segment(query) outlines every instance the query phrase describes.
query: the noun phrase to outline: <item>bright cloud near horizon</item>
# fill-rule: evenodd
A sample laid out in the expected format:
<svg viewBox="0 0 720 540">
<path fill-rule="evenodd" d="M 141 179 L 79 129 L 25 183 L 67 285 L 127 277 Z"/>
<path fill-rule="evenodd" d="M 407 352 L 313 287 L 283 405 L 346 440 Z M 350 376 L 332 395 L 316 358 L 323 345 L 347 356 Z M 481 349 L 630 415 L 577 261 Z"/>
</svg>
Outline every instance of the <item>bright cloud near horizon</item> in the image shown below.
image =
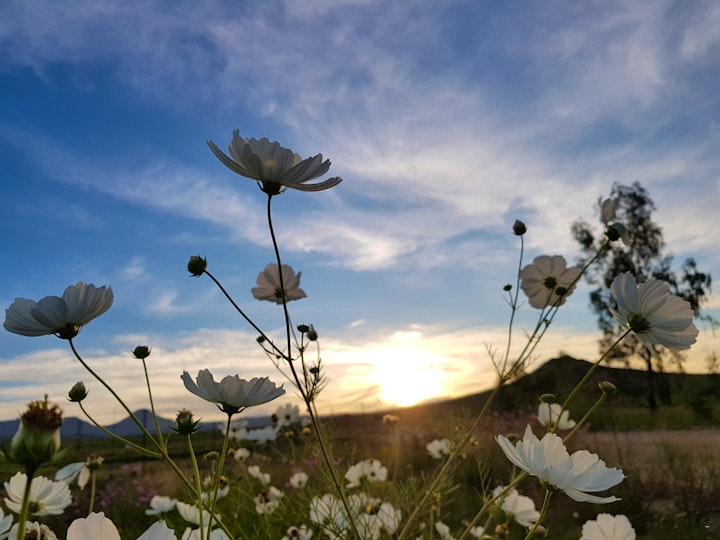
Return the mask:
<svg viewBox="0 0 720 540">
<path fill-rule="evenodd" d="M 312 323 L 318 330 L 329 384 L 319 403 L 322 412 L 370 411 L 481 391 L 494 382 L 488 348 L 504 348 L 509 311 L 502 288 L 517 272 L 518 242 L 509 229 L 517 218 L 527 223 L 525 261 L 542 254 L 562 254 L 571 262 L 579 255 L 569 229 L 576 220 L 598 223 L 597 203 L 617 183 L 641 182 L 657 205 L 654 214 L 676 263 L 693 256 L 701 270 L 720 275 L 720 252 L 714 230 L 720 199 L 720 4 L 710 1 L 504 3 L 352 0 L 158 2 L 16 2 L 4 3 L 0 25 L 0 203 L 4 252 L 0 300 L 6 308 L 17 297 L 40 299 L 78 281 L 113 286 L 116 303 L 73 340 L 82 355 L 135 409 L 148 406 L 141 365 L 129 353 L 137 344 L 152 346 L 148 367 L 159 412 L 171 416 L 184 405 L 208 419 L 218 412 L 185 391 L 179 378 L 182 370 L 281 378 L 256 344 L 255 335 L 207 278 L 191 279 L 185 268 L 189 255 L 207 256 L 210 269 L 261 328 L 280 335 L 282 310 L 249 295 L 258 273 L 274 258 L 264 212 L 266 197 L 253 182 L 227 170 L 206 147 L 209 139 L 225 150 L 235 128 L 245 137 L 269 137 L 305 157 L 321 153 L 333 162 L 328 176 L 343 176 L 340 186 L 318 193 L 287 192 L 274 199 L 274 219 L 284 261 L 300 272 L 307 298 L 290 304 L 293 323 Z M 103 423 L 121 419 L 123 411 L 73 357 L 66 343 L 54 337 L 29 338 L 0 331 L 0 419 L 13 418 L 28 402 L 46 393 L 72 416 L 81 412 L 63 399 L 74 382 L 83 379 L 91 390 L 87 405 Z M 597 358 L 597 328 L 583 284 L 564 306 L 537 354 L 539 363 L 563 353 L 590 360 Z M 705 330 L 690 356 L 689 371 L 700 371 L 718 339 Z M 526 304 L 519 319 L 520 328 L 530 328 L 535 312 Z M 265 414 L 284 402 L 297 401 L 290 390 L 286 398 L 247 414 Z M 709 306 L 717 317 L 720 298 L 715 292 Z"/>
</svg>

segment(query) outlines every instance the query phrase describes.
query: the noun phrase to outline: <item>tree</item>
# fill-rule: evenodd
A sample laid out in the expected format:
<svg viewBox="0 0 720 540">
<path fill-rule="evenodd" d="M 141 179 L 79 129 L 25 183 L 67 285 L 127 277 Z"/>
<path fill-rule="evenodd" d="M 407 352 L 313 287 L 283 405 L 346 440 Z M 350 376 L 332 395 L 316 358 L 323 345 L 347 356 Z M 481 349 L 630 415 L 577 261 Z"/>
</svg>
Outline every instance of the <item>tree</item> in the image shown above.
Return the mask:
<svg viewBox="0 0 720 540">
<path fill-rule="evenodd" d="M 585 274 L 588 283 L 597 287 L 590 294 L 591 306 L 597 317 L 602 336 L 599 342 L 602 350 L 606 350 L 624 332 L 614 320 L 608 308 L 614 305 L 610 292 L 610 286 L 615 276 L 623 272 L 632 272 L 640 283 L 652 277 L 668 284 L 672 293 L 688 301 L 698 319 L 716 326 L 717 322 L 712 316 L 702 313 L 701 308 L 708 301 L 712 282 L 711 275 L 700 271 L 694 259 L 688 257 L 677 270 L 673 270 L 673 256 L 665 253 L 665 246 L 661 228 L 652 219 L 652 213 L 655 209 L 654 203 L 640 183 L 636 182 L 629 186 L 614 183 L 609 198 L 614 202 L 617 222 L 621 224 L 618 228 L 609 228 L 606 234 L 617 236 L 622 235 L 622 239 L 611 242 Z M 664 371 L 668 361 L 682 372 L 685 355 L 656 346 L 649 350 L 633 336 L 629 335 L 609 355 L 608 362 L 622 362 L 629 368 L 633 361 L 641 360 L 648 374 L 648 386 L 647 401 L 651 410 L 656 410 L 658 390 L 661 402 L 670 403 L 670 388 L 658 387 L 654 373 Z M 596 239 L 592 232 L 592 227 L 585 222 L 577 222 L 572 225 L 572 235 L 580 245 L 582 252 L 580 263 L 584 264 L 596 254 L 607 238 Z M 602 198 L 598 203 L 602 214 L 603 204 Z"/>
</svg>

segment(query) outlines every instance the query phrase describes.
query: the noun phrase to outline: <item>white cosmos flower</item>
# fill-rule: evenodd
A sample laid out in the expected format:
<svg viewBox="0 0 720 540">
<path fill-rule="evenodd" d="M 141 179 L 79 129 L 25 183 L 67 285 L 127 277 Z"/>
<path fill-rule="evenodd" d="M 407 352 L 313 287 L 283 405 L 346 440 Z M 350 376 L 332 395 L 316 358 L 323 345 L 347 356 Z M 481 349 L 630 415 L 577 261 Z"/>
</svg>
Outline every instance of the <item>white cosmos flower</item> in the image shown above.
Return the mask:
<svg viewBox="0 0 720 540">
<path fill-rule="evenodd" d="M 145 512 L 146 515 L 157 515 L 163 513 L 168 512 L 174 509 L 178 500 L 167 496 L 156 495 L 151 498 L 150 503 L 150 509 L 146 509 Z"/>
<path fill-rule="evenodd" d="M 280 499 L 285 495 L 279 489 L 273 486 L 269 486 L 267 489 L 263 489 L 254 499 L 255 507 L 256 512 L 261 515 L 273 513 L 280 505 Z"/>
<path fill-rule="evenodd" d="M 285 405 L 279 406 L 273 415 L 277 419 L 277 423 L 279 426 L 286 427 L 298 422 L 300 415 L 300 410 L 298 405 L 286 404 Z"/>
<path fill-rule="evenodd" d="M 221 528 L 217 528 L 208 533 L 207 527 L 204 527 L 204 532 L 201 536 L 200 528 L 196 529 L 186 528 L 182 536 L 182 540 L 199 540 L 203 539 L 208 540 L 231 540 Z"/>
<path fill-rule="evenodd" d="M 440 536 L 441 540 L 456 540 L 450 533 L 450 527 L 442 522 L 437 522 L 435 525 L 435 530 Z"/>
<path fill-rule="evenodd" d="M 259 465 L 252 465 L 247 467 L 247 471 L 250 476 L 259 480 L 262 484 L 267 485 L 271 482 L 271 474 L 262 472 Z"/>
<path fill-rule="evenodd" d="M 295 472 L 290 478 L 288 483 L 294 488 L 298 489 L 302 488 L 306 486 L 309 479 L 308 474 L 302 471 Z"/>
<path fill-rule="evenodd" d="M 29 514 L 38 516 L 51 515 L 60 515 L 72 501 L 70 489 L 65 482 L 55 482 L 42 476 L 32 478 L 29 496 L 31 510 Z M 24 492 L 27 481 L 26 473 L 18 472 L 9 481 L 4 483 L 8 498 L 4 499 L 7 508 L 13 512 L 19 513 L 22 505 Z"/>
<path fill-rule="evenodd" d="M 25 539 L 50 540 L 58 540 L 58 538 L 53 531 L 46 526 L 46 525 L 35 522 L 25 521 Z M 10 530 L 7 536 L 7 540 L 13 540 L 17 538 L 19 523 L 16 523 Z"/>
<path fill-rule="evenodd" d="M 622 481 L 624 477 L 623 472 L 615 468 L 608 468 L 598 456 L 585 450 L 579 450 L 570 455 L 559 436 L 553 433 L 547 433 L 540 441 L 533 433 L 528 425 L 523 438 L 514 445 L 505 436 L 498 436 L 497 441 L 508 459 L 519 468 L 563 491 L 572 499 L 579 502 L 607 503 L 620 500 L 615 496 L 603 497 L 589 494 L 606 490 Z"/>
<path fill-rule="evenodd" d="M 248 380 L 240 379 L 238 375 L 224 377 L 220 382 L 215 382 L 214 377 L 208 369 L 199 370 L 196 381 L 192 380 L 188 372 L 184 371 L 181 377 L 187 390 L 196 395 L 208 401 L 216 404 L 218 408 L 229 415 L 237 413 L 249 407 L 269 402 L 286 393 L 282 386 L 278 387 L 266 377 Z"/>
<path fill-rule="evenodd" d="M 541 514 L 536 509 L 534 501 L 529 497 L 521 495 L 516 489 L 512 489 L 502 500 L 501 508 L 504 513 L 514 519 L 520 525 L 526 527 L 530 527 L 536 523 Z M 493 492 L 493 497 L 499 495 L 505 488 L 499 485 Z"/>
<path fill-rule="evenodd" d="M 26 336 L 37 336 L 53 334 L 63 339 L 71 339 L 77 335 L 81 327 L 107 311 L 113 303 L 113 293 L 111 287 L 107 286 L 99 287 L 79 281 L 77 284 L 68 286 L 65 290 L 62 297 L 50 296 L 44 298 L 37 302 L 23 298 L 17 298 L 6 311 L 5 329 L 13 333 Z"/>
<path fill-rule="evenodd" d="M 188 522 L 196 525 L 200 525 L 200 511 L 198 506 L 185 503 L 179 500 L 176 504 L 176 509 L 183 519 Z M 209 524 L 210 518 L 210 512 L 207 510 L 202 510 L 202 521 L 205 528 Z"/>
<path fill-rule="evenodd" d="M 387 477 L 387 468 L 382 466 L 379 460 L 376 459 L 372 460 L 364 460 L 350 467 L 345 475 L 345 479 L 348 480 L 347 488 L 350 489 L 361 486 L 365 482 L 370 483 L 386 481 Z"/>
<path fill-rule="evenodd" d="M 429 455 L 434 459 L 442 459 L 450 455 L 452 449 L 451 442 L 447 439 L 435 439 L 426 445 L 426 449 Z"/>
<path fill-rule="evenodd" d="M 0 540 L 4 540 L 8 535 L 8 533 L 11 528 L 13 524 L 13 519 L 12 515 L 5 516 L 1 507 L 0 510 Z"/>
<path fill-rule="evenodd" d="M 538 404 L 538 420 L 540 424 L 549 428 L 563 430 L 572 429 L 577 423 L 569 418 L 569 411 L 563 410 L 561 405 L 557 403 L 543 403 Z"/>
<path fill-rule="evenodd" d="M 401 511 L 395 508 L 389 503 L 384 502 L 380 505 L 376 514 L 375 515 L 381 524 L 386 530 L 390 536 L 394 535 L 401 522 L 402 516 Z"/>
<path fill-rule="evenodd" d="M 257 277 L 257 286 L 251 289 L 253 297 L 259 300 L 265 300 L 281 304 L 283 303 L 283 297 L 286 302 L 307 297 L 305 293 L 299 286 L 302 272 L 295 273 L 293 269 L 288 265 L 282 264 L 282 288 L 280 281 L 280 273 L 278 270 L 278 265 L 274 263 L 269 263 L 263 271 Z"/>
<path fill-rule="evenodd" d="M 304 524 L 299 527 L 292 526 L 288 528 L 285 536 L 280 540 L 310 540 L 313 535 L 313 531 L 308 529 Z"/>
<path fill-rule="evenodd" d="M 241 176 L 255 180 L 259 183 L 262 190 L 270 195 L 278 194 L 289 188 L 305 191 L 319 191 L 333 187 L 341 182 L 341 177 L 335 177 L 313 184 L 306 183 L 325 174 L 330 169 L 330 160 L 322 160 L 322 153 L 304 160 L 291 150 L 283 147 L 277 142 L 270 142 L 267 138 L 257 139 L 240 137 L 239 130 L 234 130 L 232 139 L 229 145 L 230 157 L 223 153 L 211 140 L 207 143 L 211 150 L 224 165 Z"/>
<path fill-rule="evenodd" d="M 336 535 L 341 536 L 345 533 L 349 525 L 342 501 L 338 498 L 331 494 L 326 494 L 321 497 L 314 497 L 310 503 L 309 514 L 310 520 L 314 523 L 321 525 L 327 533 L 332 533 L 332 538 Z"/>
<path fill-rule="evenodd" d="M 544 255 L 535 258 L 533 263 L 523 268 L 520 273 L 521 287 L 527 296 L 531 306 L 538 309 L 542 309 L 548 306 L 561 306 L 574 289 L 576 281 L 580 275 L 581 270 L 576 267 L 567 268 L 567 263 L 561 255 L 549 256 Z"/>
<path fill-rule="evenodd" d="M 480 538 L 484 535 L 485 531 L 484 527 L 480 526 L 473 526 L 469 531 L 470 535 L 474 537 L 475 538 Z"/>
<path fill-rule="evenodd" d="M 674 351 L 688 349 L 695 343 L 698 331 L 693 322 L 694 313 L 689 303 L 677 296 L 670 294 L 668 284 L 655 279 L 650 279 L 638 285 L 634 276 L 628 271 L 615 277 L 611 285 L 611 293 L 617 304 L 617 309 L 611 309 L 612 315 L 622 327 L 632 330 L 637 338 L 649 349 L 654 345 L 663 345 Z"/>
<path fill-rule="evenodd" d="M 81 518 L 74 520 L 68 528 L 66 540 L 120 540 L 119 532 L 113 522 L 105 516 L 103 512 L 89 514 L 87 518 Z M 174 532 L 164 523 L 156 522 L 147 529 L 137 540 L 176 540 Z"/>
<path fill-rule="evenodd" d="M 628 518 L 624 515 L 619 515 L 613 516 L 609 514 L 602 513 L 597 516 L 596 520 L 589 520 L 583 525 L 582 530 L 581 540 L 635 540 L 636 534 Z"/>
<path fill-rule="evenodd" d="M 233 455 L 236 460 L 239 461 L 243 462 L 247 460 L 251 454 L 251 453 L 248 449 L 241 447 L 237 449 L 236 449 Z"/>
</svg>

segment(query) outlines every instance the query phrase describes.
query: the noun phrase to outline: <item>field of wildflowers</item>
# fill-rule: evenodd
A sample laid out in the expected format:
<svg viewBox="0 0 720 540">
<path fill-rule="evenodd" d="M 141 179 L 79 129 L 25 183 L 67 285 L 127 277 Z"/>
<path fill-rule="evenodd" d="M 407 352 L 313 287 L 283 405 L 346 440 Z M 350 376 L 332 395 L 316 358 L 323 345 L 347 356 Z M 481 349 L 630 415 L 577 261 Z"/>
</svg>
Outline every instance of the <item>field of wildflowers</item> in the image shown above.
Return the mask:
<svg viewBox="0 0 720 540">
<path fill-rule="evenodd" d="M 584 540 L 632 540 L 638 534 L 626 514 L 614 511 L 623 496 L 631 503 L 641 495 L 628 490 L 626 474 L 620 467 L 608 466 L 601 456 L 577 445 L 589 418 L 616 389 L 612 382 L 600 381 L 592 405 L 577 418 L 572 411 L 578 393 L 610 351 L 592 363 L 581 381 L 567 395 L 541 394 L 535 420 L 516 427 L 518 438 L 496 424 L 489 441 L 479 435 L 492 428 L 492 404 L 500 389 L 525 371 L 538 344 L 588 267 L 569 266 L 561 255 L 536 257 L 530 265 L 523 262 L 524 224 L 517 220 L 511 231 L 519 241 L 519 260 L 514 284 L 504 286 L 510 310 L 506 348 L 490 350 L 498 382 L 481 409 L 467 415 L 442 419 L 443 429 L 436 438 L 407 440 L 397 416 L 387 415 L 382 421 L 387 434 L 385 446 L 339 439 L 333 425 L 318 416 L 315 402 L 326 385 L 317 331 L 312 324 L 292 324 L 289 303 L 307 297 L 300 286 L 301 273 L 283 263 L 273 224 L 272 200 L 289 189 L 314 192 L 332 188 L 342 181 L 337 177 L 318 181 L 331 167 L 321 154 L 305 159 L 269 139 L 244 139 L 235 131 L 227 155 L 210 141 L 210 149 L 227 168 L 255 182 L 267 196 L 267 218 L 274 261 L 259 273 L 252 295 L 258 300 L 276 303 L 284 319 L 284 338 L 276 341 L 254 322 L 248 309 L 235 301 L 201 256 L 191 256 L 187 268 L 192 276 L 211 280 L 258 336 L 257 343 L 304 403 L 304 409 L 282 405 L 269 426 L 255 431 L 242 422 L 245 410 L 280 398 L 287 391 L 264 374 L 247 381 L 235 375 L 217 376 L 209 369 L 181 375 L 185 388 L 197 399 L 214 403 L 226 417 L 221 444 L 209 449 L 191 410 L 180 409 L 172 434 L 146 428 L 104 378 L 87 364 L 74 342 L 81 328 L 107 311 L 113 303 L 112 288 L 77 282 L 62 294 L 35 301 L 18 297 L 6 311 L 5 330 L 27 336 L 53 335 L 67 341 L 71 352 L 93 377 L 106 388 L 145 434 L 142 441 L 110 435 L 143 459 L 123 470 L 106 468 L 100 453 L 55 468 L 54 475 L 39 474 L 57 463 L 66 463 L 59 434 L 62 417 L 59 407 L 45 399 L 30 403 L 21 417 L 20 428 L 3 452 L 5 462 L 16 469 L 5 482 L 5 509 L 0 516 L 0 539 L 109 539 L 116 538 L 205 540 L 234 539 L 419 539 L 580 538 Z M 692 347 L 697 335 L 690 304 L 670 293 L 667 284 L 651 279 L 639 284 L 631 273 L 621 273 L 610 288 L 616 305 L 611 314 L 625 331 L 618 342 L 631 333 L 649 348 L 661 346 L 680 351 Z M 624 225 L 616 221 L 614 202 L 608 199 L 602 206 L 604 236 L 599 253 L 626 236 Z M 525 332 L 519 354 L 515 354 L 514 315 L 525 303 L 538 312 L 536 325 Z M 152 348 L 141 344 L 132 352 L 145 368 L 149 405 L 154 414 L 152 387 L 145 365 Z M 79 381 L 67 395 L 93 421 L 83 403 L 88 391 Z"/>
</svg>

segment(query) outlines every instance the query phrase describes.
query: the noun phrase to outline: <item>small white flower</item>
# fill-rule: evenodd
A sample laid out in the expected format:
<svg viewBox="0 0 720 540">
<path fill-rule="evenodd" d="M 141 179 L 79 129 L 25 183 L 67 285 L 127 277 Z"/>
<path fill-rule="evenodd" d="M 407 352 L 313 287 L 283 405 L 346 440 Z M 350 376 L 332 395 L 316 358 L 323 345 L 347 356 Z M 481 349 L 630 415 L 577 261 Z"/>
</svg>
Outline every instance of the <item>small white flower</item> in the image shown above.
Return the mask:
<svg viewBox="0 0 720 540">
<path fill-rule="evenodd" d="M 536 523 L 541 514 L 536 509 L 534 501 L 530 498 L 526 496 L 520 495 L 516 489 L 512 489 L 502 500 L 501 508 L 503 512 L 510 517 L 515 519 L 517 523 L 524 527 L 530 527 Z M 499 485 L 493 492 L 493 497 L 498 496 L 505 488 Z"/>
<path fill-rule="evenodd" d="M 298 422 L 300 415 L 300 408 L 296 405 L 287 404 L 279 407 L 278 408 L 273 415 L 277 420 L 277 424 L 282 427 L 286 427 Z"/>
<path fill-rule="evenodd" d="M 442 459 L 450 455 L 452 448 L 451 442 L 447 439 L 435 439 L 426 445 L 427 452 L 432 458 L 437 459 Z"/>
<path fill-rule="evenodd" d="M 283 492 L 273 486 L 271 486 L 263 490 L 254 498 L 255 509 L 258 514 L 271 514 L 280 506 L 280 499 L 284 496 Z"/>
<path fill-rule="evenodd" d="M 69 527 L 67 533 L 67 540 L 86 540 L 90 539 L 105 540 L 120 540 L 120 536 L 114 523 L 101 512 L 89 514 L 87 518 L 80 518 L 73 521 Z M 163 523 L 156 522 L 141 535 L 137 540 L 176 540 L 174 532 Z"/>
<path fill-rule="evenodd" d="M 308 529 L 304 524 L 299 527 L 292 526 L 287 529 L 287 533 L 281 540 L 310 540 L 313 535 L 313 531 Z"/>
<path fill-rule="evenodd" d="M 162 513 L 168 512 L 175 508 L 177 501 L 178 500 L 167 496 L 154 495 L 151 499 L 149 503 L 151 508 L 145 510 L 145 515 L 158 515 Z"/>
<path fill-rule="evenodd" d="M 485 531 L 485 529 L 481 526 L 473 526 L 469 531 L 470 535 L 474 537 L 475 538 L 480 538 L 484 535 Z"/>
<path fill-rule="evenodd" d="M 555 433 L 547 433 L 540 441 L 532 432 L 531 427 L 527 426 L 523 439 L 514 446 L 505 436 L 498 436 L 497 441 L 508 458 L 516 466 L 563 491 L 572 499 L 579 502 L 607 503 L 620 500 L 615 496 L 601 497 L 589 494 L 595 492 L 604 491 L 621 482 L 624 478 L 622 471 L 615 468 L 608 468 L 598 456 L 585 450 L 578 450 L 570 456 L 561 439 Z"/>
<path fill-rule="evenodd" d="M 274 441 L 279 433 L 280 429 L 279 425 L 268 425 L 264 427 L 256 429 L 250 429 L 242 428 L 235 431 L 231 434 L 231 437 L 238 441 L 253 441 L 262 444 L 266 443 L 268 441 Z"/>
<path fill-rule="evenodd" d="M 314 497 L 311 502 L 309 512 L 309 516 L 311 521 L 324 527 L 325 531 L 342 537 L 347 529 L 349 525 L 345 511 L 341 500 L 331 494 L 326 494 L 321 497 Z"/>
<path fill-rule="evenodd" d="M 561 405 L 557 403 L 543 403 L 538 404 L 538 420 L 540 424 L 551 429 L 558 429 L 563 430 L 572 429 L 577 423 L 569 418 L 569 411 L 563 410 Z"/>
<path fill-rule="evenodd" d="M 247 408 L 269 402 L 286 393 L 282 387 L 278 387 L 266 377 L 248 380 L 240 379 L 238 375 L 224 377 L 220 382 L 215 382 L 214 377 L 208 369 L 199 370 L 195 383 L 187 371 L 184 371 L 181 377 L 187 390 L 205 400 L 216 404 L 218 408 L 229 415 L 237 413 Z"/>
<path fill-rule="evenodd" d="M 580 275 L 580 269 L 576 267 L 567 268 L 567 264 L 564 257 L 558 255 L 552 256 L 543 255 L 535 258 L 532 264 L 523 268 L 519 275 L 521 279 L 521 287 L 527 296 L 531 306 L 538 309 L 542 309 L 548 306 L 558 306 L 564 304 L 567 297 L 571 294 Z"/>
<path fill-rule="evenodd" d="M 58 540 L 58 538 L 52 530 L 44 524 L 40 524 L 36 522 L 25 521 L 25 538 L 30 539 L 30 538 L 40 540 Z M 16 523 L 10 530 L 7 536 L 8 540 L 13 540 L 17 538 L 19 523 Z"/>
<path fill-rule="evenodd" d="M 200 525 L 200 510 L 196 505 L 192 505 L 179 501 L 176 504 L 176 508 L 178 512 L 184 520 L 195 525 Z M 210 512 L 207 510 L 202 510 L 202 520 L 203 526 L 207 527 L 210 521 Z"/>
<path fill-rule="evenodd" d="M 278 265 L 274 263 L 269 263 L 263 271 L 258 276 L 256 281 L 257 287 L 252 288 L 251 292 L 254 298 L 258 300 L 265 300 L 274 302 L 280 304 L 294 300 L 298 300 L 307 297 L 305 293 L 300 287 L 300 280 L 302 272 L 295 273 L 293 269 L 288 265 L 282 264 L 282 287 L 281 284 L 281 276 L 278 270 Z"/>
<path fill-rule="evenodd" d="M 435 525 L 435 530 L 440 536 L 441 540 L 455 540 L 455 538 L 450 534 L 450 530 L 449 526 L 442 522 L 437 522 Z"/>
<path fill-rule="evenodd" d="M 581 540 L 635 540 L 636 534 L 628 518 L 624 515 L 619 515 L 613 516 L 609 514 L 602 513 L 597 516 L 596 520 L 589 520 L 583 525 L 582 530 Z"/>
<path fill-rule="evenodd" d="M 291 150 L 283 147 L 277 142 L 271 142 L 267 139 L 241 138 L 238 130 L 234 130 L 232 139 L 229 145 L 230 156 L 225 155 L 211 140 L 207 143 L 211 150 L 224 165 L 241 176 L 256 180 L 260 185 L 262 190 L 270 195 L 275 195 L 289 188 L 305 191 L 318 191 L 330 188 L 340 183 L 342 179 L 338 177 L 330 178 L 315 184 L 306 183 L 325 174 L 330 169 L 330 160 L 322 160 L 322 153 L 304 160 Z"/>
<path fill-rule="evenodd" d="M 55 480 L 66 482 L 69 486 L 77 477 L 77 484 L 83 490 L 91 476 L 91 471 L 96 470 L 101 466 L 104 460 L 102 457 L 93 454 L 84 462 L 80 462 L 72 463 L 60 469 L 56 473 Z"/>
<path fill-rule="evenodd" d="M 656 279 L 650 279 L 638 285 L 634 276 L 628 271 L 615 277 L 611 285 L 611 293 L 617 304 L 617 309 L 611 309 L 612 315 L 622 327 L 632 330 L 636 337 L 649 349 L 654 345 L 663 345 L 673 351 L 688 349 L 696 342 L 698 331 L 693 322 L 694 313 L 689 303 L 677 296 L 670 294 L 668 285 Z"/>
<path fill-rule="evenodd" d="M 31 502 L 31 515 L 43 516 L 48 515 L 59 515 L 63 513 L 66 507 L 70 505 L 72 501 L 70 489 L 65 482 L 55 482 L 43 476 L 38 476 L 31 479 L 29 498 Z M 26 473 L 18 472 L 9 481 L 4 483 L 8 498 L 4 499 L 7 508 L 13 512 L 19 513 L 22 505 L 24 492 L 27 481 Z"/>
<path fill-rule="evenodd" d="M 251 452 L 247 449 L 243 447 L 239 447 L 241 448 L 236 449 L 234 453 L 232 454 L 235 460 L 243 462 L 247 460 L 251 454 Z"/>
<path fill-rule="evenodd" d="M 103 314 L 111 307 L 113 300 L 113 293 L 111 287 L 105 286 L 98 288 L 91 284 L 79 282 L 66 288 L 62 297 L 50 296 L 44 298 L 37 302 L 23 298 L 17 298 L 6 311 L 5 329 L 13 333 L 26 336 L 37 336 L 53 334 L 63 339 L 71 339 L 77 335 L 81 327 Z"/>
<path fill-rule="evenodd" d="M 348 480 L 347 488 L 350 489 L 361 486 L 364 482 L 370 483 L 386 481 L 387 477 L 387 468 L 382 466 L 379 460 L 376 459 L 372 460 L 364 460 L 350 467 L 345 475 L 345 479 Z"/>
<path fill-rule="evenodd" d="M 267 485 L 271 482 L 271 477 L 269 473 L 265 473 L 261 471 L 259 465 L 252 465 L 247 467 L 247 471 L 250 476 L 259 480 L 262 484 Z"/>
<path fill-rule="evenodd" d="M 295 488 L 302 488 L 306 486 L 309 478 L 308 474 L 302 471 L 298 471 L 291 476 L 289 480 L 290 485 Z"/>
</svg>

